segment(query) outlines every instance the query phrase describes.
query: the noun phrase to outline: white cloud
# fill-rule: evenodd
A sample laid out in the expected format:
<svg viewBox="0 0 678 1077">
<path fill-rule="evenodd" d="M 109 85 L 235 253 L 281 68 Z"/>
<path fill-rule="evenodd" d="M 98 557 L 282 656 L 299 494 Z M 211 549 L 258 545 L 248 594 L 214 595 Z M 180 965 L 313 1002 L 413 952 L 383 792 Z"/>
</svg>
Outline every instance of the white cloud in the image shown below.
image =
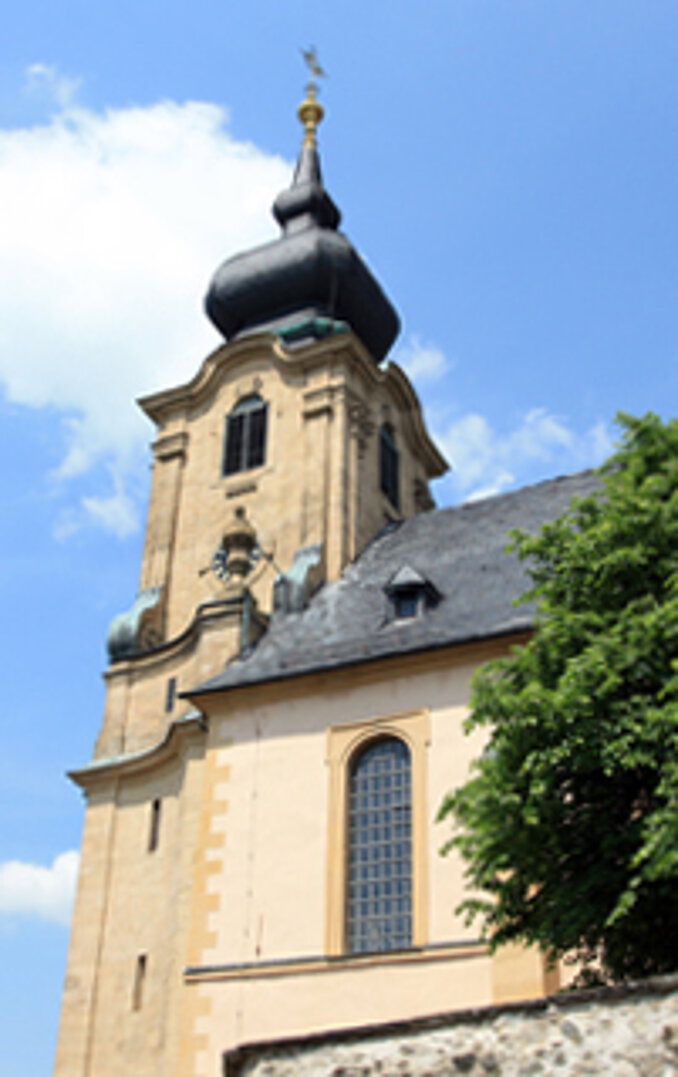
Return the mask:
<svg viewBox="0 0 678 1077">
<path fill-rule="evenodd" d="M 0 263 L 0 378 L 11 401 L 35 407 L 53 406 L 64 415 L 65 455 L 56 474 L 63 482 L 104 461 L 112 468 L 114 488 L 81 504 L 89 518 L 124 535 L 133 525 L 124 480 L 139 463 L 141 449 L 150 436 L 149 426 L 132 401 L 137 395 L 190 378 L 220 338 L 202 313 L 202 297 L 214 268 L 229 254 L 272 237 L 277 229 L 268 211 L 274 197 L 289 182 L 290 168 L 285 161 L 235 139 L 228 133 L 226 111 L 212 103 L 164 101 L 150 106 L 93 111 L 76 103 L 77 82 L 37 63 L 27 72 L 31 90 L 50 93 L 53 112 L 49 121 L 29 128 L 0 129 L 0 204 L 12 210 L 4 215 Z"/>
<path fill-rule="evenodd" d="M 450 369 L 451 365 L 440 348 L 433 344 L 423 344 L 418 336 L 414 335 L 398 348 L 393 360 L 404 369 L 410 379 L 416 383 L 429 382 L 442 378 Z"/>
<path fill-rule="evenodd" d="M 571 449 L 573 445 L 575 436 L 573 432 L 563 424 L 562 420 L 551 415 L 543 408 L 534 408 L 527 413 L 519 427 L 508 435 L 507 446 L 509 452 L 521 459 L 548 460 L 552 458 L 554 451 L 560 448 Z"/>
<path fill-rule="evenodd" d="M 93 521 L 106 530 L 110 530 L 119 537 L 123 538 L 135 532 L 139 526 L 139 514 L 135 502 L 125 491 L 119 478 L 115 475 L 114 480 L 115 491 L 110 497 L 83 497 L 82 502 L 83 509 Z"/>
<path fill-rule="evenodd" d="M 44 97 L 59 107 L 64 108 L 74 103 L 81 80 L 67 77 L 51 66 L 40 63 L 34 63 L 26 69 L 26 89 L 31 95 Z"/>
<path fill-rule="evenodd" d="M 615 444 L 610 431 L 606 424 L 601 420 L 589 431 L 589 437 L 594 457 L 597 462 L 601 462 L 611 455 Z"/>
<path fill-rule="evenodd" d="M 535 408 L 526 413 L 513 429 L 501 433 L 492 428 L 486 417 L 473 412 L 456 420 L 438 435 L 438 440 L 452 467 L 451 481 L 457 493 L 469 501 L 496 494 L 512 486 L 516 481 L 529 482 L 546 476 L 543 472 L 545 464 L 549 474 L 556 472 L 565 473 L 600 464 L 611 451 L 612 441 L 604 422 L 600 422 L 587 431 L 578 432 L 562 418 L 553 415 L 543 408 Z"/>
<path fill-rule="evenodd" d="M 496 437 L 485 417 L 476 413 L 470 413 L 452 423 L 438 439 L 445 454 L 451 464 L 454 482 L 464 492 L 477 483 L 493 481 L 489 479 L 488 474 L 494 468 L 495 446 Z"/>
<path fill-rule="evenodd" d="M 135 504 L 129 495 L 119 488 L 114 494 L 108 497 L 99 497 L 91 496 L 82 498 L 82 505 L 91 520 L 103 528 L 122 538 L 134 533 L 139 527 L 139 514 Z"/>
<path fill-rule="evenodd" d="M 79 855 L 74 849 L 56 856 L 50 868 L 15 860 L 0 863 L 0 914 L 35 917 L 65 925 L 70 923 L 77 879 Z"/>
<path fill-rule="evenodd" d="M 477 487 L 466 497 L 465 501 L 476 501 L 495 496 L 511 486 L 516 482 L 515 477 L 511 472 L 505 471 L 501 471 L 496 473 L 493 481 L 484 486 Z"/>
</svg>

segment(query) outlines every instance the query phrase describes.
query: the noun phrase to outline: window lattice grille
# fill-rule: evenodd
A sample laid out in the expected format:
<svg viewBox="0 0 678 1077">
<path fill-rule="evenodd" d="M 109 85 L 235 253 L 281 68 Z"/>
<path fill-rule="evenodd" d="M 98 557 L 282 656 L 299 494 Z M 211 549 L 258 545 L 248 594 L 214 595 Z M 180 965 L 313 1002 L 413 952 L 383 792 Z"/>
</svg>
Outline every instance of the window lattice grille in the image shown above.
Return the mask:
<svg viewBox="0 0 678 1077">
<path fill-rule="evenodd" d="M 412 939 L 412 847 L 411 824 L 411 770 L 409 749 L 398 738 L 386 738 L 373 743 L 360 753 L 350 769 L 347 886 L 347 949 L 352 953 L 395 950 L 410 947 Z"/>
</svg>

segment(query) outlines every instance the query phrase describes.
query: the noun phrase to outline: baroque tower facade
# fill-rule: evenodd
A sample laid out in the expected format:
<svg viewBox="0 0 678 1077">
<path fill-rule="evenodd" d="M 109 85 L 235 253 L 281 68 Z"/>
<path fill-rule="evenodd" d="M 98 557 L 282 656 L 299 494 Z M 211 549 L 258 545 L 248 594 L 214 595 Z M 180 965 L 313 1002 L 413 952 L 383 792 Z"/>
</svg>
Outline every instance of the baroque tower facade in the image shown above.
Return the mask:
<svg viewBox="0 0 678 1077">
<path fill-rule="evenodd" d="M 274 617 L 302 612 L 317 589 L 335 582 L 382 528 L 432 508 L 428 483 L 447 467 L 426 431 L 418 399 L 402 370 L 382 362 L 398 331 L 398 317 L 381 288 L 339 228 L 340 214 L 322 182 L 315 131 L 322 112 L 312 84 L 299 112 L 306 132 L 292 184 L 273 204 L 282 235 L 276 241 L 228 260 L 215 273 L 206 301 L 207 312 L 226 339 L 188 383 L 144 397 L 139 403 L 156 427 L 152 485 L 138 595 L 131 608 L 110 625 L 105 714 L 91 763 L 70 775 L 87 797 L 81 865 L 64 993 L 56 1067 L 59 1077 L 106 1077 L 110 1074 L 172 1075 L 215 1072 L 205 1055 L 200 1023 L 209 1008 L 187 975 L 214 941 L 210 879 L 219 869 L 224 840 L 212 823 L 227 800 L 228 758 L 208 751 L 210 718 L 191 696 L 192 689 L 252 651 Z M 223 961 L 238 961 L 239 953 L 223 954 Z"/>
</svg>

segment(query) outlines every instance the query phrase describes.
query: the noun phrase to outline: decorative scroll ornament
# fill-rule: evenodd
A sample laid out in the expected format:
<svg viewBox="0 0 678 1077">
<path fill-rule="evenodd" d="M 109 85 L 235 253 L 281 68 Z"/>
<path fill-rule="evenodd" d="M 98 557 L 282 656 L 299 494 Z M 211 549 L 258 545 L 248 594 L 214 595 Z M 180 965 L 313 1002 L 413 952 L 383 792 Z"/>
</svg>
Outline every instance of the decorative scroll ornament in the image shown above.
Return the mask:
<svg viewBox="0 0 678 1077">
<path fill-rule="evenodd" d="M 368 442 L 376 427 L 370 408 L 362 401 L 354 399 L 350 402 L 348 410 L 351 434 L 356 440 L 360 458 L 364 456 Z"/>
<path fill-rule="evenodd" d="M 111 662 L 120 661 L 154 649 L 163 643 L 163 588 L 158 586 L 141 590 L 130 609 L 114 617 L 109 627 L 107 638 L 107 646 Z"/>
</svg>

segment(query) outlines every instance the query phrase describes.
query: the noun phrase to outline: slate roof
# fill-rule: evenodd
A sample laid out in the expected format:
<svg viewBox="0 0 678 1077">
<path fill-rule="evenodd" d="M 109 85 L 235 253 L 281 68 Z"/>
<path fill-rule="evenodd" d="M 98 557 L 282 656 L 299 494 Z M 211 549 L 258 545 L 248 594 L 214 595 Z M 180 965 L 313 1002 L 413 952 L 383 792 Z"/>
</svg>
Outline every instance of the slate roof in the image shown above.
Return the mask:
<svg viewBox="0 0 678 1077">
<path fill-rule="evenodd" d="M 532 532 L 567 511 L 574 496 L 586 496 L 601 486 L 597 474 L 589 471 L 551 480 L 491 498 L 422 514 L 385 528 L 335 582 L 324 585 L 302 612 L 275 615 L 266 633 L 248 656 L 233 661 L 220 673 L 190 692 L 189 696 L 320 671 L 371 660 L 510 634 L 531 628 L 533 617 L 531 606 L 512 604 L 530 585 L 524 565 L 513 555 L 505 554 L 509 530 L 519 527 Z M 397 621 L 386 589 L 404 565 L 432 583 L 442 597 L 437 605 L 426 609 L 416 618 Z"/>
</svg>

